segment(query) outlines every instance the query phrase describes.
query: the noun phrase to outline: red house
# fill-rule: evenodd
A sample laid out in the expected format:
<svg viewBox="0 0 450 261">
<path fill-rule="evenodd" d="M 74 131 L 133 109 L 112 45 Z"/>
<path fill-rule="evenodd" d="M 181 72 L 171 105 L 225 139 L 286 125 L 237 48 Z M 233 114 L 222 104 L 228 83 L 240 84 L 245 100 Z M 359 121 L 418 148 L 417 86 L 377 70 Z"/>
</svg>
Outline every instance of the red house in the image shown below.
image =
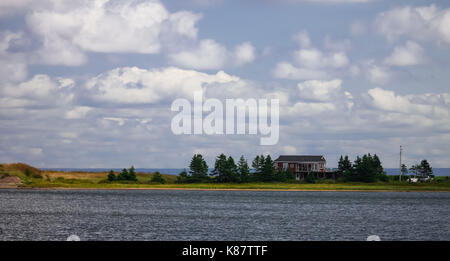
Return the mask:
<svg viewBox="0 0 450 261">
<path fill-rule="evenodd" d="M 280 155 L 275 161 L 275 165 L 277 169 L 285 169 L 283 170 L 289 169 L 295 174 L 297 181 L 305 176 L 304 175 L 310 172 L 321 172 L 326 173 L 326 161 L 324 156 L 320 155 Z"/>
</svg>

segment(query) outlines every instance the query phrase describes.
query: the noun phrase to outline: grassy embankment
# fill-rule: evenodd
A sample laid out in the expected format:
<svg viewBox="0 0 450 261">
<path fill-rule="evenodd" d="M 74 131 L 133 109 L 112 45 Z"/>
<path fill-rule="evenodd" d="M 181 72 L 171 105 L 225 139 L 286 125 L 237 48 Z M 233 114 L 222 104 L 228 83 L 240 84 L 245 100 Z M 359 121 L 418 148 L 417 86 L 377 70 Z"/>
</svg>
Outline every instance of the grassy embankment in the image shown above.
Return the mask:
<svg viewBox="0 0 450 261">
<path fill-rule="evenodd" d="M 72 172 L 50 171 L 42 171 L 24 164 L 0 164 L 0 185 L 2 177 L 13 176 L 19 177 L 23 183 L 16 186 L 22 188 L 45 188 L 100 189 L 219 189 L 217 190 L 236 189 L 265 190 L 311 190 L 365 191 L 446 191 L 450 192 L 450 180 L 445 177 L 437 177 L 434 182 L 415 184 L 409 184 L 405 182 L 391 181 L 387 182 L 367 183 L 340 183 L 330 180 L 319 181 L 315 184 L 311 184 L 299 182 L 283 183 L 243 183 L 223 184 L 211 183 L 175 184 L 176 175 L 162 175 L 167 180 L 166 184 L 155 184 L 149 183 L 153 174 L 143 173 L 137 173 L 138 182 L 110 182 L 106 181 L 107 172 L 102 173 L 94 172 Z"/>
</svg>

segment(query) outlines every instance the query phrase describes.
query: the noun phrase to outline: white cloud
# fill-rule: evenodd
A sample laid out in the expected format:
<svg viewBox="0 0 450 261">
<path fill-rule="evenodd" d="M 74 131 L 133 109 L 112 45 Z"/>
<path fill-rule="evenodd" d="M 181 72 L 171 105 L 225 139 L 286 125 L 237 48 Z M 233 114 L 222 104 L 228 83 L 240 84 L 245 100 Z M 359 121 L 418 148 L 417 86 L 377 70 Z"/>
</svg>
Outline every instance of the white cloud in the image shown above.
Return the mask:
<svg viewBox="0 0 450 261">
<path fill-rule="evenodd" d="M 66 112 L 65 117 L 65 119 L 80 119 L 85 117 L 88 112 L 92 110 L 92 108 L 91 107 L 83 106 L 78 106 Z"/>
<path fill-rule="evenodd" d="M 367 72 L 367 76 L 370 81 L 375 84 L 385 85 L 391 78 L 391 74 L 388 72 L 386 68 L 375 65 L 370 65 Z"/>
<path fill-rule="evenodd" d="M 340 91 L 342 82 L 339 78 L 331 81 L 324 81 L 312 80 L 303 82 L 298 84 L 298 88 L 300 93 L 300 97 L 304 99 L 308 99 L 316 101 L 330 101 L 336 98 Z"/>
<path fill-rule="evenodd" d="M 283 145 L 283 150 L 284 154 L 291 155 L 298 153 L 297 152 L 297 151 L 296 147 L 288 145 L 284 146 Z"/>
<path fill-rule="evenodd" d="M 88 60 L 88 52 L 111 53 L 167 54 L 169 62 L 174 65 L 195 69 L 221 69 L 228 66 L 239 66 L 252 62 L 255 58 L 255 50 L 251 42 L 244 42 L 236 46 L 234 50 L 229 50 L 223 45 L 211 39 L 197 40 L 198 31 L 197 24 L 203 15 L 184 10 L 172 13 L 158 0 L 142 1 L 84 0 L 63 2 L 54 0 L 45 0 L 40 4 L 24 1 L 19 4 L 9 3 L 4 4 L 4 8 L 12 8 L 19 9 L 24 12 L 27 26 L 40 43 L 39 48 L 28 55 L 32 63 L 53 65 L 80 66 L 86 64 Z"/>
<path fill-rule="evenodd" d="M 420 45 L 416 43 L 408 40 L 404 46 L 397 46 L 389 57 L 388 57 L 383 61 L 387 64 L 397 66 L 407 66 L 416 65 L 424 63 L 426 59 L 425 56 L 424 49 Z"/>
<path fill-rule="evenodd" d="M 301 49 L 294 52 L 294 59 L 298 65 L 304 68 L 314 69 L 318 69 L 330 67 L 335 68 L 340 68 L 344 67 L 348 65 L 349 61 L 345 53 L 341 52 L 326 54 L 316 49 L 312 48 L 310 49 Z"/>
<path fill-rule="evenodd" d="M 5 31 L 0 33 L 0 77 L 3 83 L 11 81 L 21 81 L 25 79 L 27 75 L 27 69 L 26 58 L 23 54 L 19 53 L 13 53 L 9 50 L 18 42 L 20 46 L 20 42 L 24 41 L 24 37 L 23 33 Z"/>
<path fill-rule="evenodd" d="M 321 70 L 317 70 L 304 68 L 300 68 L 296 67 L 290 63 L 286 62 L 281 62 L 276 65 L 276 66 L 273 71 L 273 75 L 277 78 L 296 80 L 311 79 L 322 79 L 327 77 L 327 73 Z"/>
<path fill-rule="evenodd" d="M 115 122 L 118 122 L 116 123 L 120 126 L 123 126 L 125 123 L 126 119 L 122 118 L 114 117 L 104 117 L 103 119 Z"/>
<path fill-rule="evenodd" d="M 315 115 L 329 112 L 336 111 L 336 105 L 330 102 L 297 102 L 291 107 L 287 108 L 287 113 L 293 116 L 297 115 L 298 116 L 300 115 L 304 117 L 308 117 L 312 115 Z"/>
<path fill-rule="evenodd" d="M 200 41 L 198 45 L 193 48 L 169 54 L 169 61 L 178 66 L 195 69 L 220 69 L 227 66 L 239 66 L 251 62 L 255 59 L 255 53 L 254 48 L 251 43 L 245 42 L 237 46 L 233 52 L 228 51 L 226 47 L 219 43 L 211 39 L 205 39 Z"/>
<path fill-rule="evenodd" d="M 165 167 L 170 163 L 172 167 L 184 167 L 194 147 L 212 160 L 219 153 L 217 149 L 233 154 L 237 145 L 243 149 L 238 152 L 252 158 L 257 153 L 268 152 L 276 155 L 282 153 L 318 153 L 327 155 L 331 163 L 335 154 L 350 153 L 360 154 L 374 151 L 384 156 L 388 163 L 393 144 L 408 143 L 413 147 L 418 136 L 427 140 L 419 145 L 427 149 L 434 148 L 441 150 L 450 143 L 450 139 L 442 135 L 450 130 L 450 120 L 449 94 L 400 95 L 388 90 L 377 88 L 355 95 L 343 90 L 343 82 L 339 79 L 327 81 L 317 80 L 300 82 L 297 86 L 289 85 L 272 85 L 257 84 L 231 76 L 223 72 L 212 74 L 174 68 L 145 69 L 125 67 L 109 71 L 87 80 L 85 89 L 75 85 L 72 79 L 53 78 L 42 75 L 16 85 L 17 92 L 2 89 L 0 117 L 2 134 L 0 141 L 6 147 L 42 148 L 42 155 L 53 164 L 68 165 L 71 157 L 77 157 L 83 165 L 99 164 L 103 166 L 119 164 Z M 178 97 L 191 98 L 193 90 L 206 89 L 205 96 L 215 98 L 229 97 L 230 93 L 244 97 L 261 98 L 280 98 L 280 144 L 271 148 L 260 148 L 250 136 L 227 136 L 222 139 L 212 136 L 174 136 L 170 131 L 170 107 L 167 103 Z M 24 150 L 8 151 L 8 155 L 0 153 L 0 159 L 10 161 L 18 157 L 33 163 L 33 155 Z M 13 107 L 4 107 L 6 102 L 39 100 L 43 103 L 51 104 L 52 108 L 42 109 L 31 107 L 27 103 Z M 69 102 L 59 102 L 65 96 L 74 97 Z M 90 100 L 97 100 L 93 107 L 86 106 Z M 432 156 L 434 160 L 443 160 L 438 156 Z M 148 162 L 148 155 L 153 155 L 152 160 Z M 42 89 L 34 90 L 33 86 Z M 142 105 L 151 102 L 150 106 Z"/>
<path fill-rule="evenodd" d="M 47 75 L 41 75 L 37 74 L 31 79 L 27 81 L 17 84 L 9 84 L 4 87 L 0 91 L 5 97 L 23 99 L 30 101 L 28 102 L 24 102 L 31 106 L 40 105 L 45 106 L 58 103 L 66 103 L 70 102 L 74 98 L 73 94 L 67 92 L 71 85 L 66 83 L 70 80 L 66 79 L 60 79 L 56 80 L 52 79 Z"/>
<path fill-rule="evenodd" d="M 170 54 L 169 58 L 172 63 L 177 65 L 189 68 L 198 69 L 219 69 L 226 63 L 227 59 L 227 51 L 225 47 L 211 39 L 201 40 L 197 49 Z"/>
<path fill-rule="evenodd" d="M 424 99 L 419 96 L 412 95 L 404 96 L 396 95 L 393 91 L 377 88 L 368 90 L 368 94 L 371 99 L 371 102 L 374 107 L 381 110 L 388 111 L 397 112 L 407 114 L 420 114 L 429 116 L 442 117 L 450 117 L 450 112 L 449 107 L 439 102 L 444 95 L 438 95 L 438 97 L 433 97 L 429 95 Z"/>
<path fill-rule="evenodd" d="M 450 8 L 442 9 L 439 8 L 434 5 L 429 6 L 413 7 L 409 6 L 396 8 L 390 10 L 379 14 L 376 19 L 375 24 L 377 31 L 388 39 L 393 40 L 403 36 L 413 39 L 424 41 L 442 42 L 448 44 L 450 43 L 450 30 L 447 29 L 450 27 Z"/>
<path fill-rule="evenodd" d="M 345 51 L 337 51 L 325 52 L 313 47 L 310 39 L 306 31 L 303 31 L 293 37 L 300 43 L 300 49 L 293 51 L 293 64 L 285 61 L 278 63 L 273 71 L 273 75 L 278 78 L 303 80 L 314 79 L 322 79 L 332 77 L 331 74 L 336 70 L 346 68 L 350 63 Z M 342 50 L 347 48 L 345 42 L 331 41 L 328 37 L 325 40 L 325 47 L 329 49 L 338 49 Z"/>
<path fill-rule="evenodd" d="M 249 42 L 245 42 L 235 47 L 234 55 L 235 57 L 234 59 L 237 66 L 252 62 L 254 61 L 255 57 L 255 49 L 251 43 Z"/>
<path fill-rule="evenodd" d="M 221 71 L 215 74 L 208 74 L 190 70 L 185 70 L 172 67 L 161 69 L 147 70 L 134 67 L 119 68 L 109 71 L 91 79 L 86 83 L 86 87 L 89 92 L 91 99 L 102 102 L 106 102 L 122 104 L 142 104 L 157 103 L 161 101 L 170 101 L 178 97 L 185 97 L 191 100 L 195 91 L 204 90 L 206 85 L 216 83 L 227 83 L 237 81 L 240 79 L 229 75 Z"/>
<path fill-rule="evenodd" d="M 308 33 L 306 33 L 308 32 L 304 30 L 300 32 L 299 33 L 295 34 L 293 38 L 298 42 L 301 48 L 307 48 L 311 47 L 312 43 Z"/>
<path fill-rule="evenodd" d="M 163 39 L 175 39 L 185 38 L 192 39 L 196 38 L 198 30 L 195 26 L 201 15 L 185 11 L 174 13 L 168 12 L 164 6 L 157 1 L 152 1 L 132 3 L 114 2 L 106 0 L 98 0 L 94 1 L 83 1 L 79 6 L 72 8 L 47 9 L 30 12 L 27 16 L 27 23 L 32 32 L 39 36 L 42 40 L 42 49 L 38 52 L 40 60 L 44 63 L 70 65 L 76 66 L 86 62 L 85 51 L 112 53 L 133 53 L 152 54 L 161 52 Z"/>
</svg>

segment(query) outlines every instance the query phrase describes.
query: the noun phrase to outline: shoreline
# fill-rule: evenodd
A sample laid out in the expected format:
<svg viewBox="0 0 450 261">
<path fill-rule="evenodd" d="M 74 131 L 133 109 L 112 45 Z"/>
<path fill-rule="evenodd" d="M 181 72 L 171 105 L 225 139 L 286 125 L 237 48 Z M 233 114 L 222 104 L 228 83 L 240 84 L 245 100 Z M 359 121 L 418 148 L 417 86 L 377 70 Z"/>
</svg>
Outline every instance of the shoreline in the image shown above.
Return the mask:
<svg viewBox="0 0 450 261">
<path fill-rule="evenodd" d="M 3 189 L 30 190 L 89 190 L 93 191 L 112 190 L 158 190 L 181 191 L 253 191 L 257 192 L 259 191 L 263 192 L 267 191 L 292 192 L 437 192 L 441 193 L 444 192 L 449 193 L 450 191 L 446 190 L 376 190 L 372 189 L 372 190 L 357 189 L 353 190 L 349 189 L 249 189 L 241 188 L 243 189 L 235 188 L 159 188 L 155 187 L 141 188 L 134 187 L 128 188 L 94 188 L 72 187 L 47 187 L 43 188 L 35 187 L 6 187 L 0 186 L 0 190 Z"/>
</svg>

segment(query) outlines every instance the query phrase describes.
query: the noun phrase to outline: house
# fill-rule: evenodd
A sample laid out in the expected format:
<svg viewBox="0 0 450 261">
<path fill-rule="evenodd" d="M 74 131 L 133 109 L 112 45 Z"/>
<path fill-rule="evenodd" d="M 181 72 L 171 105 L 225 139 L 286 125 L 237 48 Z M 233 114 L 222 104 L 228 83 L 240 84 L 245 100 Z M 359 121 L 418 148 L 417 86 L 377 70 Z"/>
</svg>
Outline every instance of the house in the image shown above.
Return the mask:
<svg viewBox="0 0 450 261">
<path fill-rule="evenodd" d="M 326 160 L 324 156 L 320 155 L 281 155 L 274 161 L 276 169 L 285 169 L 283 170 L 290 169 L 294 173 L 297 180 L 303 179 L 307 173 L 313 172 L 317 173 L 321 173 L 326 174 Z"/>
</svg>

